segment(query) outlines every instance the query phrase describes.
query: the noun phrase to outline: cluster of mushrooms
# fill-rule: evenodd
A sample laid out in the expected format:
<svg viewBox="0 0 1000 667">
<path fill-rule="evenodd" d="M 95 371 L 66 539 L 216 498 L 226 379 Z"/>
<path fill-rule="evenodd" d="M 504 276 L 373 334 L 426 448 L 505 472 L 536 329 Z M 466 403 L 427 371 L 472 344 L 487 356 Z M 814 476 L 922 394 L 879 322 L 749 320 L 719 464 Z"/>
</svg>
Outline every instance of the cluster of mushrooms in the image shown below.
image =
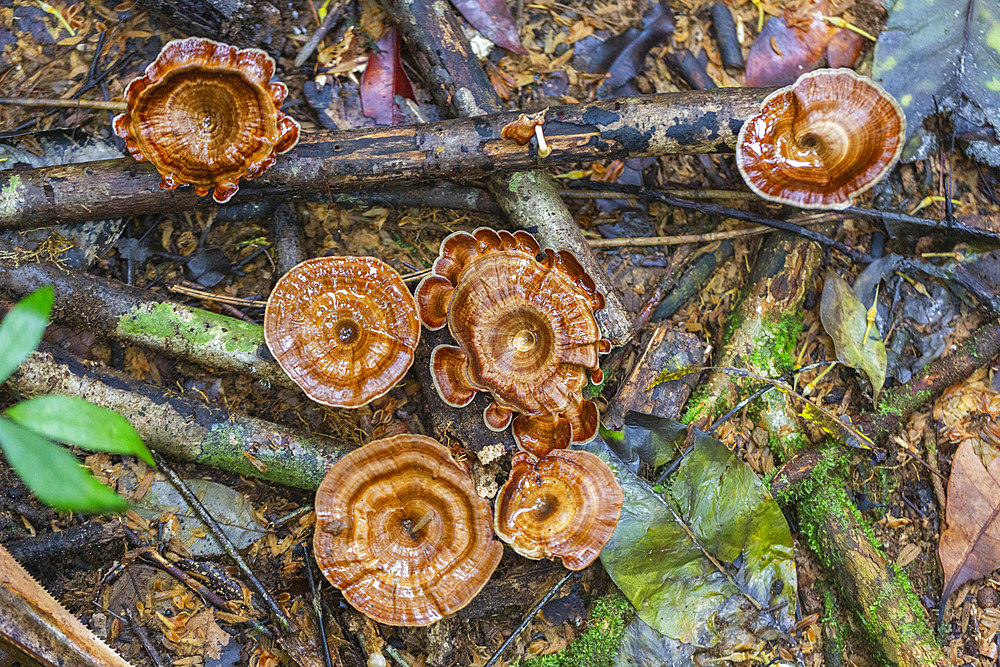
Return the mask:
<svg viewBox="0 0 1000 667">
<path fill-rule="evenodd" d="M 280 279 L 268 300 L 264 322 L 265 341 L 284 371 L 315 401 L 335 407 L 359 407 L 388 392 L 412 367 L 422 325 L 435 329 L 447 326 L 458 345 L 440 345 L 431 354 L 431 372 L 440 397 L 453 406 L 467 406 L 477 391 L 489 392 L 494 400 L 484 412 L 485 425 L 497 432 L 510 426 L 522 451 L 513 456 L 511 475 L 497 496 L 495 511 L 477 494 L 470 477 L 441 443 L 422 435 L 404 434 L 371 442 L 344 457 L 328 471 L 316 494 L 315 556 L 321 570 L 353 606 L 379 622 L 394 625 L 428 625 L 465 606 L 487 582 L 500 561 L 503 549 L 494 534 L 528 558 L 560 558 L 569 569 L 582 569 L 594 561 L 613 532 L 621 510 L 622 491 L 609 467 L 593 454 L 565 449 L 595 436 L 598 423 L 597 407 L 581 396 L 588 379 L 601 380 L 598 355 L 611 347 L 601 336 L 593 313 L 604 305 L 592 281 L 569 252 L 542 251 L 531 234 L 484 229 L 447 236 L 432 271 L 411 295 L 397 271 L 372 257 L 320 257 L 301 263 Z"/>
<path fill-rule="evenodd" d="M 412 296 L 397 271 L 373 257 L 321 257 L 300 264 L 279 280 L 267 303 L 264 326 L 267 345 L 285 372 L 314 400 L 328 406 L 359 407 L 388 392 L 411 368 L 423 325 L 432 331 L 447 326 L 456 345 L 438 345 L 431 354 L 431 373 L 437 394 L 450 406 L 466 407 L 480 391 L 492 396 L 482 418 L 492 431 L 511 429 L 520 451 L 512 457 L 512 471 L 491 509 L 446 447 L 426 436 L 407 434 L 376 440 L 350 453 L 330 469 L 316 493 L 315 557 L 326 577 L 352 605 L 375 620 L 390 625 L 428 625 L 465 606 L 483 588 L 500 561 L 502 550 L 493 533 L 526 558 L 561 558 L 567 569 L 582 569 L 594 561 L 615 529 L 622 505 L 622 491 L 610 469 L 595 455 L 566 448 L 594 437 L 600 424 L 596 405 L 581 395 L 588 381 L 602 382 L 599 355 L 611 351 L 593 316 L 605 300 L 571 252 L 542 249 L 530 234 L 482 229 L 448 235 L 431 270 Z M 298 141 L 299 125 L 279 110 L 288 88 L 271 80 L 276 64 L 262 50 L 237 48 L 205 39 L 191 38 L 168 43 L 153 63 L 124 92 L 128 108 L 112 124 L 132 155 L 155 165 L 167 190 L 187 183 L 223 204 L 237 191 L 239 179 L 259 176 Z M 889 171 L 902 150 L 906 119 L 895 100 L 870 79 L 842 69 L 814 71 L 766 98 L 760 113 L 745 122 L 738 136 L 737 165 L 748 186 L 763 198 L 805 208 L 845 208 Z M 525 118 L 523 142 L 540 135 L 545 113 Z"/>
</svg>

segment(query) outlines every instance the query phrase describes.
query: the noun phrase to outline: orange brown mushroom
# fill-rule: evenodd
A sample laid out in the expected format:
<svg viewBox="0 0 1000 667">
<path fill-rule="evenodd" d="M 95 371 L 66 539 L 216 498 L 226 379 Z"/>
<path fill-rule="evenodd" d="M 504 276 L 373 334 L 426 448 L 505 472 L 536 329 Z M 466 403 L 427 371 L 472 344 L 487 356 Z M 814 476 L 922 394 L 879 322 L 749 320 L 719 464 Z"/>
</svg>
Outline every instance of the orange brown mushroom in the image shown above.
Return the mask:
<svg viewBox="0 0 1000 667">
<path fill-rule="evenodd" d="M 376 440 L 348 454 L 331 468 L 320 485 L 315 498 L 317 521 L 313 548 L 319 568 L 352 606 L 380 623 L 398 626 L 426 626 L 462 608 L 476 596 L 496 569 L 502 554 L 502 545 L 494 539 L 489 504 L 477 495 L 472 481 L 443 445 L 426 436 L 407 434 Z"/>
<path fill-rule="evenodd" d="M 296 266 L 278 281 L 267 302 L 264 320 L 264 336 L 269 349 L 288 376 L 315 402 L 336 407 L 359 407 L 388 392 L 406 373 L 412 364 L 420 335 L 420 323 L 412 296 L 398 273 L 379 259 L 372 257 L 322 257 L 308 260 Z"/>
<path fill-rule="evenodd" d="M 802 75 L 793 85 L 777 90 L 763 101 L 760 113 L 747 120 L 741 128 L 737 142 L 737 165 L 747 185 L 757 194 L 766 199 L 807 209 L 844 209 L 887 174 L 901 154 L 905 136 L 905 117 L 899 104 L 877 83 L 848 69 L 824 69 Z"/>
<path fill-rule="evenodd" d="M 567 569 L 582 570 L 595 560 L 614 531 L 622 509 L 623 492 L 610 468 L 598 457 L 588 452 L 573 450 L 555 450 L 535 462 L 523 451 L 514 455 L 510 477 L 498 494 L 495 505 L 494 524 L 496 534 L 520 554 L 530 559 L 560 558 Z"/>
<path fill-rule="evenodd" d="M 490 393 L 493 400 L 483 413 L 488 427 L 499 432 L 512 424 L 513 435 L 521 448 L 537 456 L 591 439 L 596 434 L 599 420 L 595 403 L 582 397 L 588 371 L 594 384 L 603 381 L 598 355 L 610 351 L 610 343 L 602 338 L 593 313 L 604 307 L 604 299 L 571 252 L 547 250 L 539 261 L 540 247 L 530 234 L 480 228 L 473 233 L 457 232 L 444 239 L 431 273 L 421 281 L 415 293 L 420 319 L 431 330 L 447 327 L 458 345 L 439 345 L 431 354 L 431 375 L 443 401 L 458 408 L 469 404 L 477 391 Z"/>
<path fill-rule="evenodd" d="M 151 161 L 161 175 L 161 188 L 172 189 L 190 183 L 202 197 L 214 188 L 213 199 L 219 203 L 227 202 L 237 191 L 239 178 L 254 179 L 275 163 L 275 155 L 289 151 L 298 142 L 299 124 L 281 112 L 280 107 L 288 92 L 283 82 L 270 82 L 275 70 L 274 60 L 260 49 L 240 49 L 202 37 L 170 41 L 141 76 L 130 82 L 125 91 L 126 111 L 114 118 L 114 132 L 124 139 L 129 153 L 138 161 Z"/>
</svg>

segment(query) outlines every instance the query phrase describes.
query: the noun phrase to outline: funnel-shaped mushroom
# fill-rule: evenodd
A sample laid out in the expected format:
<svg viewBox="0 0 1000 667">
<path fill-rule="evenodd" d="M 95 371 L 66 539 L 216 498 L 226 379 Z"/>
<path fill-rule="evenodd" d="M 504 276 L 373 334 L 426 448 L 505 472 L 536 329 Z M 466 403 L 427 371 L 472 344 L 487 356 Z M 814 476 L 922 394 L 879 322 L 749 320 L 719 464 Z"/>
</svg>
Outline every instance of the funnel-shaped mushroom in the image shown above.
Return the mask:
<svg viewBox="0 0 1000 667">
<path fill-rule="evenodd" d="M 270 81 L 275 69 L 274 60 L 260 49 L 240 49 L 201 37 L 170 41 L 142 76 L 130 82 L 125 91 L 126 111 L 115 118 L 113 124 L 116 134 L 124 139 L 128 150 L 136 160 L 149 160 L 162 175 L 161 188 L 173 190 L 179 185 L 192 184 L 200 196 L 214 188 L 213 199 L 223 204 L 237 191 L 239 178 L 254 179 L 275 163 L 275 155 L 290 150 L 298 141 L 299 129 L 297 122 L 281 113 L 280 107 L 288 92 L 284 83 Z"/>
<path fill-rule="evenodd" d="M 278 281 L 267 302 L 264 320 L 264 336 L 269 349 L 283 369 L 314 401 L 334 407 L 359 407 L 388 392 L 406 373 L 412 364 L 420 333 L 420 324 L 412 296 L 397 272 L 383 262 L 374 257 L 323 257 L 308 260 L 296 266 Z"/>
<path fill-rule="evenodd" d="M 458 232 L 444 239 L 432 272 L 417 286 L 416 297 L 421 319 L 426 327 L 436 329 L 447 325 L 458 346 L 441 345 L 432 352 L 431 369 L 436 388 L 444 401 L 456 407 L 467 405 L 478 391 L 489 392 L 495 401 L 483 413 L 487 426 L 501 431 L 513 422 L 513 435 L 521 447 L 537 456 L 593 438 L 598 426 L 598 412 L 593 402 L 582 398 L 588 370 L 595 383 L 603 381 L 597 355 L 610 351 L 609 341 L 602 339 L 593 313 L 603 307 L 605 301 L 573 255 L 567 251 L 547 250 L 539 262 L 540 247 L 530 234 L 481 228 L 472 233 Z"/>
<path fill-rule="evenodd" d="M 777 90 L 765 99 L 760 112 L 746 121 L 739 132 L 737 146 L 737 165 L 747 185 L 761 197 L 801 208 L 822 209 L 841 209 L 852 205 L 855 198 L 869 189 L 890 170 L 900 156 L 905 135 L 905 117 L 899 104 L 881 86 L 849 69 L 827 69 L 804 74 L 791 86 Z"/>
<path fill-rule="evenodd" d="M 315 556 L 321 571 L 354 607 L 376 621 L 389 625 L 426 626 L 466 606 L 485 585 L 500 561 L 503 546 L 493 538 L 489 504 L 477 495 L 471 479 L 439 442 L 425 436 L 406 434 L 375 441 L 348 454 L 329 470 L 315 495 L 317 522 L 314 541 Z"/>
<path fill-rule="evenodd" d="M 587 452 L 572 450 L 556 450 L 535 462 L 525 453 L 514 454 L 510 477 L 497 495 L 494 519 L 496 534 L 522 556 L 533 559 L 560 557 L 566 568 L 573 570 L 582 569 L 594 561 L 614 531 L 622 508 L 623 492 L 611 470 L 600 458 Z"/>
</svg>

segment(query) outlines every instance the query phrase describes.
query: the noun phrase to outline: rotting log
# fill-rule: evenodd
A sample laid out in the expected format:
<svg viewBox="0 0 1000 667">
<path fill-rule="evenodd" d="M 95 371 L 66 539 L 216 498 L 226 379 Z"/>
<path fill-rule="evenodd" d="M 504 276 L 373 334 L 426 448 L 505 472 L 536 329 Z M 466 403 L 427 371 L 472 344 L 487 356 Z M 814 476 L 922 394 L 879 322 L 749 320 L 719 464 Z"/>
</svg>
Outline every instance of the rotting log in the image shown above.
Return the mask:
<svg viewBox="0 0 1000 667">
<path fill-rule="evenodd" d="M 843 451 L 829 457 L 827 466 L 816 465 L 808 476 L 787 488 L 780 498 L 795 501 L 801 536 L 825 566 L 831 580 L 837 582 L 843 604 L 857 617 L 870 643 L 888 664 L 909 667 L 944 664 L 944 656 L 931 631 L 927 613 L 917 600 L 905 576 L 885 556 L 846 492 L 844 472 L 851 457 Z M 821 254 L 818 244 L 784 234 L 773 234 L 764 243 L 747 280 L 740 303 L 735 309 L 716 363 L 747 369 L 766 376 L 779 377 L 792 369 L 794 348 L 801 323 L 800 307 L 815 276 Z M 787 461 L 810 444 L 807 436 L 782 392 L 771 391 L 764 394 L 757 410 L 757 421 L 770 433 L 769 447 L 778 461 Z M 686 416 L 689 420 L 724 412 L 737 401 L 733 382 L 722 373 L 714 373 L 696 394 Z"/>
<path fill-rule="evenodd" d="M 543 160 L 537 156 L 537 145 L 518 146 L 514 141 L 499 138 L 502 127 L 518 118 L 517 111 L 427 124 L 318 133 L 304 138 L 292 151 L 278 158 L 278 163 L 261 178 L 242 184 L 232 201 L 236 203 L 268 197 L 291 198 L 301 194 L 445 178 L 482 178 L 499 172 L 552 167 L 593 160 L 689 153 L 731 152 L 743 121 L 757 110 L 768 89 L 735 88 L 652 95 L 549 108 L 544 130 L 553 154 Z M 23 228 L 141 214 L 173 212 L 214 205 L 210 197 L 198 197 L 190 186 L 171 191 L 159 189 L 160 177 L 149 163 L 118 159 L 0 172 L 0 228 Z"/>
<path fill-rule="evenodd" d="M 46 285 L 53 285 L 55 294 L 53 319 L 126 343 L 140 346 L 217 370 L 244 374 L 266 383 L 288 388 L 296 387 L 273 358 L 266 345 L 261 326 L 209 311 L 168 301 L 155 293 L 122 283 L 83 272 L 63 268 L 52 262 L 18 261 L 19 253 L 6 244 L 0 244 L 0 295 L 16 300 Z"/>
<path fill-rule="evenodd" d="M 328 468 L 355 447 L 325 435 L 305 432 L 253 417 L 232 412 L 157 386 L 130 378 L 121 373 L 75 357 L 57 348 L 43 344 L 8 381 L 8 386 L 26 397 L 48 394 L 64 394 L 78 396 L 94 404 L 118 412 L 134 426 L 148 447 L 167 456 L 217 467 L 244 475 L 299 488 L 316 489 Z"/>
<path fill-rule="evenodd" d="M 388 0 L 384 4 L 399 27 L 408 47 L 431 84 L 431 91 L 438 105 L 461 117 L 478 117 L 503 111 L 503 104 L 472 49 L 450 4 L 431 0 Z M 536 231 L 543 246 L 572 250 L 605 297 L 605 308 L 596 315 L 604 336 L 618 346 L 633 336 L 631 321 L 604 267 L 588 244 L 573 216 L 559 195 L 554 179 L 542 169 L 494 174 L 487 178 L 487 188 L 510 220 L 519 227 Z"/>
</svg>

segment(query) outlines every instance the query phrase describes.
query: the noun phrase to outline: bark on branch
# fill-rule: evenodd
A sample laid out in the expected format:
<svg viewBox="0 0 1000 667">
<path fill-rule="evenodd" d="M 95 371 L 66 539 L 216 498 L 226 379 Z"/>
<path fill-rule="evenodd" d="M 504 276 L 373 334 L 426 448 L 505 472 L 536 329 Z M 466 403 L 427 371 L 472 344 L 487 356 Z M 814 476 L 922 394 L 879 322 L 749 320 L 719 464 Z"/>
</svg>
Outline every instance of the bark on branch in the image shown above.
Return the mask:
<svg viewBox="0 0 1000 667">
<path fill-rule="evenodd" d="M 429 78 L 432 92 L 439 106 L 449 109 L 457 116 L 478 117 L 503 111 L 503 104 L 474 53 L 450 4 L 431 0 L 388 0 L 384 4 L 399 27 L 422 72 Z M 558 193 L 554 179 L 541 169 L 491 175 L 487 180 L 487 187 L 508 218 L 516 225 L 525 229 L 535 229 L 543 245 L 572 250 L 606 298 L 605 308 L 596 314 L 603 333 L 614 345 L 624 344 L 633 335 L 631 319 L 625 310 L 606 271 L 584 238 L 576 221 Z"/>
<path fill-rule="evenodd" d="M 24 397 L 55 393 L 78 396 L 95 404 L 118 412 L 132 424 L 149 447 L 167 456 L 214 466 L 249 476 L 307 489 L 315 489 L 329 467 L 345 454 L 353 449 L 351 445 L 321 434 L 307 433 L 271 422 L 229 411 L 129 377 L 91 362 L 83 361 L 57 348 L 43 344 L 19 369 L 7 383 Z"/>
<path fill-rule="evenodd" d="M 546 168 L 593 160 L 689 153 L 731 152 L 742 122 L 756 111 L 769 89 L 736 88 L 663 94 L 549 108 L 544 131 L 553 152 L 546 160 L 539 159 L 534 141 L 525 147 L 499 137 L 502 127 L 518 118 L 515 112 L 417 125 L 319 133 L 305 139 L 262 178 L 242 185 L 233 202 L 250 201 L 269 196 L 291 197 L 307 193 L 443 178 L 478 178 L 504 171 Z M 150 164 L 121 159 L 0 172 L 0 228 L 23 228 L 141 214 L 172 212 L 213 205 L 210 198 L 197 196 L 191 187 L 170 191 L 159 189 L 160 177 Z"/>
<path fill-rule="evenodd" d="M 888 664 L 910 667 L 943 663 L 943 654 L 931 631 L 927 613 L 912 594 L 908 581 L 874 544 L 844 486 L 840 461 L 834 460 L 825 472 L 827 477 L 809 476 L 787 491 L 795 500 L 802 535 L 810 537 L 809 545 L 824 564 L 831 579 L 837 583 L 843 603 L 858 617 L 870 643 Z M 751 272 L 740 303 L 732 315 L 735 324 L 715 363 L 743 368 L 771 377 L 779 377 L 794 365 L 794 348 L 801 323 L 800 308 L 820 261 L 820 247 L 812 242 L 778 233 L 766 240 Z M 778 460 L 787 461 L 810 442 L 782 393 L 771 390 L 760 399 L 760 421 L 769 433 L 771 449 Z M 721 373 L 714 373 L 705 384 L 700 402 L 696 402 L 689 416 L 724 412 L 723 406 L 733 406 L 737 399 L 732 382 Z"/>
</svg>

